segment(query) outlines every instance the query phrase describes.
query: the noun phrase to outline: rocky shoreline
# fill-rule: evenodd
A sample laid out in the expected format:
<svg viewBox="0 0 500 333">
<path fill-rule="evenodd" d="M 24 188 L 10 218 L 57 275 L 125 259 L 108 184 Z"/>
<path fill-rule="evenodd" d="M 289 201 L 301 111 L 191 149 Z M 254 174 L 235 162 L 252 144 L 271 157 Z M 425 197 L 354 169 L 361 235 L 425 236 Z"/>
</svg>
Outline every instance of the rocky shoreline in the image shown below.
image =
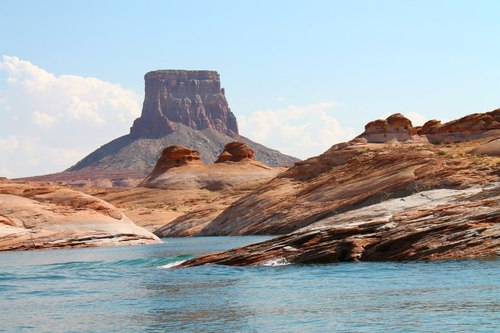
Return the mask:
<svg viewBox="0 0 500 333">
<path fill-rule="evenodd" d="M 437 190 L 425 191 L 400 199 L 393 199 L 383 203 L 373 205 L 355 213 L 351 212 L 340 214 L 323 222 L 268 241 L 220 253 L 206 255 L 182 263 L 177 267 L 188 267 L 209 264 L 244 266 L 252 266 L 265 265 L 270 262 L 305 264 L 362 261 L 385 261 L 436 260 L 497 257 L 500 253 L 500 226 L 498 201 L 500 203 L 500 183 L 496 183 L 462 190 Z"/>
</svg>

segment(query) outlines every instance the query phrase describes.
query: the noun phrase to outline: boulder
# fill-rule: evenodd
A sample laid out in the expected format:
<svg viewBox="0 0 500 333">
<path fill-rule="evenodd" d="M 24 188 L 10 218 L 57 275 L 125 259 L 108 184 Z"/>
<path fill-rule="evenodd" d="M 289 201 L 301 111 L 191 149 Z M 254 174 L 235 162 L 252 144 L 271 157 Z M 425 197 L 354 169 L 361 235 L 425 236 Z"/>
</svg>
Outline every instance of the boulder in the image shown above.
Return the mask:
<svg viewBox="0 0 500 333">
<path fill-rule="evenodd" d="M 146 177 L 147 178 L 138 185 L 142 186 L 151 181 L 159 176 L 164 174 L 168 170 L 172 168 L 177 167 L 188 165 L 202 165 L 203 163 L 200 158 L 198 151 L 192 150 L 186 147 L 180 146 L 170 146 L 163 149 L 162 154 L 158 160 L 153 171 Z"/>
<path fill-rule="evenodd" d="M 161 168 L 165 166 L 178 165 L 182 165 L 190 163 L 201 163 L 200 156 L 198 151 L 192 150 L 186 147 L 180 146 L 169 146 L 164 149 L 160 158 L 157 163 L 155 168 Z"/>
<path fill-rule="evenodd" d="M 401 141 L 406 141 L 410 139 L 413 133 L 413 127 L 411 121 L 400 113 L 397 113 L 390 116 L 386 120 L 381 119 L 370 122 L 365 126 L 365 132 L 360 136 L 367 139 L 368 142 L 379 143 L 388 142 L 392 140 Z"/>
<path fill-rule="evenodd" d="M 225 145 L 224 150 L 216 161 L 215 163 L 219 163 L 228 161 L 237 162 L 244 161 L 255 160 L 254 155 L 254 151 L 245 144 L 241 142 L 232 142 Z"/>
</svg>

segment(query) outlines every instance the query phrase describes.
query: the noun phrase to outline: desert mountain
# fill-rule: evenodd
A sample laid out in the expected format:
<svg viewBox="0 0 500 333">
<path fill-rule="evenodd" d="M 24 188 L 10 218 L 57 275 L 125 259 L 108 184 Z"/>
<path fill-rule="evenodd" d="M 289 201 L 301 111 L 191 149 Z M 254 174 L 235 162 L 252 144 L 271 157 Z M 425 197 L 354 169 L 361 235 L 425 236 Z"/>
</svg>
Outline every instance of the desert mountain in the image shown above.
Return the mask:
<svg viewBox="0 0 500 333">
<path fill-rule="evenodd" d="M 39 180 L 59 181 L 81 186 L 91 185 L 104 186 L 126 186 L 137 185 L 154 167 L 164 147 L 171 146 L 184 146 L 199 152 L 201 160 L 207 163 L 214 162 L 222 151 L 225 144 L 234 141 L 243 142 L 254 150 L 255 159 L 270 166 L 289 166 L 298 160 L 252 141 L 239 134 L 236 118 L 230 109 L 220 82 L 219 73 L 211 71 L 159 70 L 147 73 L 145 77 L 145 97 L 141 117 L 135 120 L 129 134 L 109 142 L 87 156 L 63 173 L 38 177 Z"/>
</svg>

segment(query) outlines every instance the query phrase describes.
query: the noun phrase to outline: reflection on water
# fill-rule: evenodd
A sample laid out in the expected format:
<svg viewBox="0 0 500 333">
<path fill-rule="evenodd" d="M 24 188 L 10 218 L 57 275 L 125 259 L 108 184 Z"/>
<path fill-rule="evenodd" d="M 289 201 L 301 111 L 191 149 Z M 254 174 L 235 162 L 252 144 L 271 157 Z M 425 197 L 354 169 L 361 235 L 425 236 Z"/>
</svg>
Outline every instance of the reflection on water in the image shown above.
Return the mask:
<svg viewBox="0 0 500 333">
<path fill-rule="evenodd" d="M 160 267 L 203 253 L 216 251 L 265 239 L 257 237 L 213 237 L 205 238 L 169 239 L 166 244 L 132 247 L 106 248 L 0 253 L 0 331 L 11 332 L 389 332 L 496 332 L 500 324 L 500 261 L 456 261 L 432 263 L 363 263 L 302 266 L 298 265 L 248 268 L 208 266 L 185 269 L 166 269 Z"/>
</svg>

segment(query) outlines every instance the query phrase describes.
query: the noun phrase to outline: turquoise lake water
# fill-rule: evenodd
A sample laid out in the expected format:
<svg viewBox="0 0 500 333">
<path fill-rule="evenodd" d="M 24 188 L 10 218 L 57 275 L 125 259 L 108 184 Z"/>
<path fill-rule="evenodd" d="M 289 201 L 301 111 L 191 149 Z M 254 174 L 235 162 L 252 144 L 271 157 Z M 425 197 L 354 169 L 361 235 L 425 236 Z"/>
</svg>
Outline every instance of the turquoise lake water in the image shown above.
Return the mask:
<svg viewBox="0 0 500 333">
<path fill-rule="evenodd" d="M 166 243 L 146 246 L 53 250 L 0 253 L 0 332 L 500 332 L 500 260 L 471 260 L 428 263 L 347 263 L 324 265 L 297 265 L 247 268 L 208 266 L 183 269 L 168 269 L 170 264 L 193 256 L 267 239 L 266 237 L 220 237 L 165 239 Z"/>
</svg>

